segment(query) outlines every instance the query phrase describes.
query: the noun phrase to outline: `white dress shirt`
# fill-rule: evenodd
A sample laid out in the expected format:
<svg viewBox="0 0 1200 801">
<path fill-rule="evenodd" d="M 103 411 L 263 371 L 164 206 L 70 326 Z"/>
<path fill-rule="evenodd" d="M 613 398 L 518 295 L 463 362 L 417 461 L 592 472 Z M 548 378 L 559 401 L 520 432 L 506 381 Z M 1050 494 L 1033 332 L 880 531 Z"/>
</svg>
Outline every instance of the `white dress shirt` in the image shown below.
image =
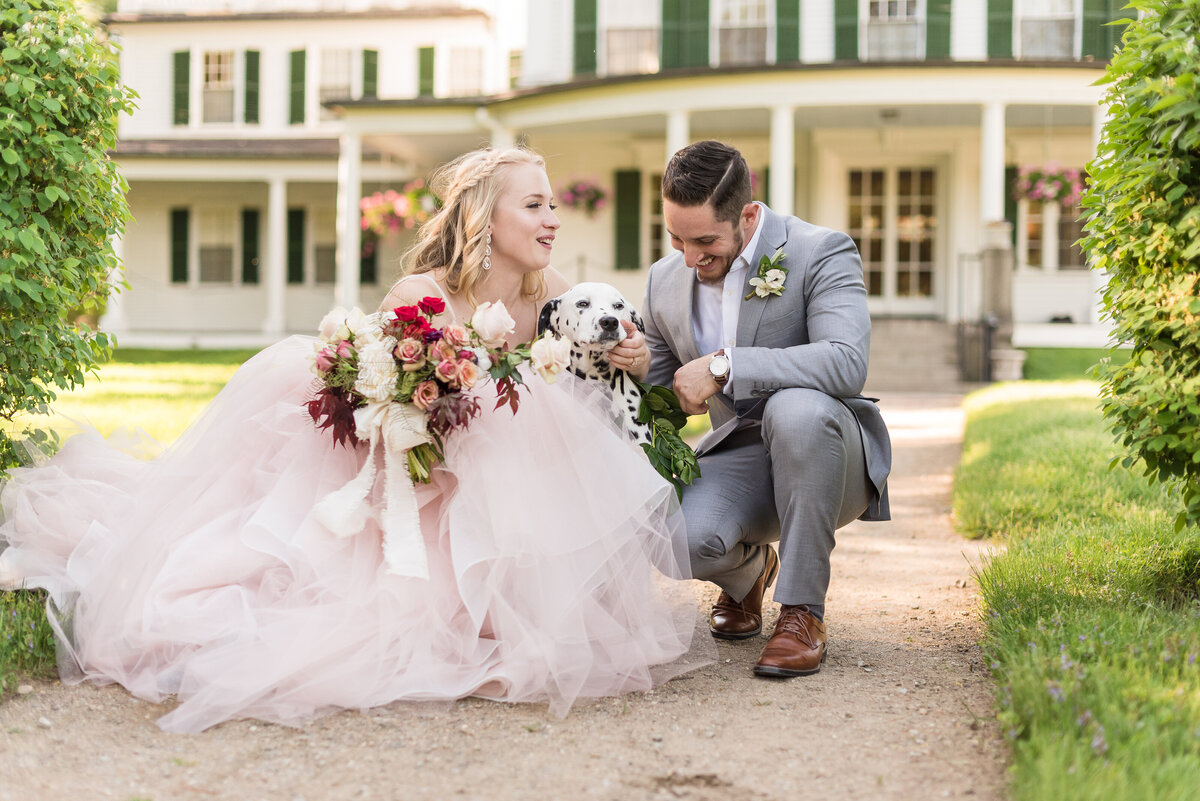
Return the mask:
<svg viewBox="0 0 1200 801">
<path fill-rule="evenodd" d="M 736 337 L 741 303 L 751 259 L 756 249 L 764 217 L 761 204 L 756 202 L 759 207 L 758 218 L 754 231 L 721 283 L 713 284 L 699 282 L 698 274 L 693 300 L 693 335 L 701 353 L 707 354 L 723 348 L 730 360 L 730 378 L 733 370 L 732 350 L 736 345 Z M 728 381 L 722 389 L 727 394 L 732 396 L 732 381 Z"/>
</svg>

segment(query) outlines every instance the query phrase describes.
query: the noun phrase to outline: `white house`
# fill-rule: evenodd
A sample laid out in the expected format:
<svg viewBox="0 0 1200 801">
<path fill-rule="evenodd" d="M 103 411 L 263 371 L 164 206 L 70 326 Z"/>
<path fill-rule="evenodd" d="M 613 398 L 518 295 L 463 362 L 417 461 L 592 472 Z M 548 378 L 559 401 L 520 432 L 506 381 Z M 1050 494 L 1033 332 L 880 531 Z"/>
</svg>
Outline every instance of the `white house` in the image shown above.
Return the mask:
<svg viewBox="0 0 1200 801">
<path fill-rule="evenodd" d="M 890 344 L 979 318 L 986 309 L 1011 310 L 1016 344 L 1103 344 L 1095 303 L 1099 277 L 1084 268 L 1075 209 L 1012 193 L 1020 168 L 1081 169 L 1091 158 L 1103 116 L 1098 80 L 1119 36 L 1120 0 L 562 0 L 422 2 L 351 0 L 212 0 L 185 2 L 123 1 L 108 25 L 123 46 L 123 78 L 142 95 L 139 111 L 122 126 L 116 157 L 130 183 L 134 217 L 122 246 L 130 286 L 105 319 L 128 343 L 156 338 L 268 338 L 308 329 L 333 302 L 373 305 L 387 288 L 405 241 L 387 241 L 371 260 L 360 259 L 360 198 L 402 183 L 479 144 L 523 142 L 546 155 L 553 185 L 584 177 L 605 186 L 611 201 L 594 216 L 564 208 L 555 264 L 570 278 L 608 280 L 639 299 L 647 268 L 665 249 L 657 181 L 669 154 L 691 141 L 717 137 L 740 147 L 758 176 L 758 192 L 773 207 L 852 234 L 862 253 L 872 312 Z M 1014 268 L 997 275 L 992 255 L 1009 250 Z"/>
</svg>

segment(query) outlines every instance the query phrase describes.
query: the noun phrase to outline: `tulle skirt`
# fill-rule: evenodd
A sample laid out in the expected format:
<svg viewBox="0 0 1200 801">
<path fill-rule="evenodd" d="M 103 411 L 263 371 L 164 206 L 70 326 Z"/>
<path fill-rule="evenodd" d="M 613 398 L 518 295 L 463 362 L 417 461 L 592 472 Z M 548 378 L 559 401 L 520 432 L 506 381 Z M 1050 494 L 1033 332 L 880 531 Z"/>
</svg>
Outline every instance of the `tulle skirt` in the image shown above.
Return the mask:
<svg viewBox="0 0 1200 801">
<path fill-rule="evenodd" d="M 355 537 L 335 538 L 312 514 L 319 501 L 357 475 L 367 448 L 344 448 L 316 428 L 301 404 L 313 395 L 312 338 L 292 337 L 250 359 L 180 439 L 152 460 L 142 460 L 90 428 L 71 438 L 46 464 L 14 471 L 0 494 L 0 573 L 10 584 L 48 589 L 64 679 L 119 683 L 139 697 L 156 702 L 173 695 L 179 704 L 158 722 L 166 731 L 195 731 L 241 716 L 295 725 L 328 710 L 477 696 L 506 701 L 541 701 L 562 716 L 577 699 L 643 690 L 712 659 L 709 637 L 695 637 L 697 607 L 687 577 L 686 537 L 673 490 L 611 423 L 605 392 L 568 374 L 551 386 L 529 376 L 518 414 L 494 409 L 487 383 L 480 386 L 482 415 L 447 441 L 445 463 L 416 492 L 430 578 L 395 576 L 384 567 L 378 514 Z M 370 500 L 377 507 L 382 475 Z"/>
</svg>

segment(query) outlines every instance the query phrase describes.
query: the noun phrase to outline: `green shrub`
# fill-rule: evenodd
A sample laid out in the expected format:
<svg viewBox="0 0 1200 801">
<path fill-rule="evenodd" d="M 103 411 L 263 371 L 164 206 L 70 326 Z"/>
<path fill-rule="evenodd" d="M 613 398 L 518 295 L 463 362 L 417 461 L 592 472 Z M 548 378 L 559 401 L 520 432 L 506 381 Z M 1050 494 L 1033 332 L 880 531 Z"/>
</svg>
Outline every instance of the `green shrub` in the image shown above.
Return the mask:
<svg viewBox="0 0 1200 801">
<path fill-rule="evenodd" d="M 1146 15 L 1126 28 L 1123 48 L 1114 57 L 1105 76 L 1110 117 L 1104 127 L 1096 159 L 1087 168 L 1093 180 L 1083 200 L 1089 214 L 1083 243 L 1095 267 L 1110 274 L 1103 305 L 1119 339 L 1132 347 L 1131 356 L 1101 364 L 1096 373 L 1103 383 L 1103 409 L 1115 435 L 1128 450 L 1124 465 L 1144 464 L 1147 476 L 1180 489 L 1184 506 L 1176 525 L 1200 523 L 1200 271 L 1200 48 L 1200 0 L 1138 0 L 1132 4 Z"/>
<path fill-rule="evenodd" d="M 0 195 L 0 418 L 9 424 L 0 427 L 0 474 L 20 461 L 14 436 L 39 439 L 40 432 L 14 429 L 14 417 L 43 409 L 56 398 L 55 388 L 71 389 L 111 353 L 109 337 L 73 326 L 68 319 L 72 312 L 107 293 L 106 276 L 116 264 L 109 238 L 122 230 L 129 213 L 124 196 L 127 187 L 107 155 L 115 142 L 118 114 L 132 109 L 133 92 L 120 85 L 114 48 L 100 41 L 70 0 L 6 0 L 0 10 L 0 184 L 5 188 Z"/>
</svg>

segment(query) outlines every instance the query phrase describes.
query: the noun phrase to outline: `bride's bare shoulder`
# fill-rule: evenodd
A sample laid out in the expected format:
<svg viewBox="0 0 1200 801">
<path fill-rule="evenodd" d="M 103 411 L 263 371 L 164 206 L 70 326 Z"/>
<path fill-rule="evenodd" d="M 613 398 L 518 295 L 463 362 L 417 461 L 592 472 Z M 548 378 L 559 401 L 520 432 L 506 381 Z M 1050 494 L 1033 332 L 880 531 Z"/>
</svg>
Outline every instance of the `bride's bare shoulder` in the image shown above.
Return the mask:
<svg viewBox="0 0 1200 801">
<path fill-rule="evenodd" d="M 399 306 L 412 305 L 429 296 L 445 299 L 445 294 L 439 284 L 427 273 L 405 275 L 393 285 L 379 306 L 380 311 L 393 309 Z"/>
</svg>

